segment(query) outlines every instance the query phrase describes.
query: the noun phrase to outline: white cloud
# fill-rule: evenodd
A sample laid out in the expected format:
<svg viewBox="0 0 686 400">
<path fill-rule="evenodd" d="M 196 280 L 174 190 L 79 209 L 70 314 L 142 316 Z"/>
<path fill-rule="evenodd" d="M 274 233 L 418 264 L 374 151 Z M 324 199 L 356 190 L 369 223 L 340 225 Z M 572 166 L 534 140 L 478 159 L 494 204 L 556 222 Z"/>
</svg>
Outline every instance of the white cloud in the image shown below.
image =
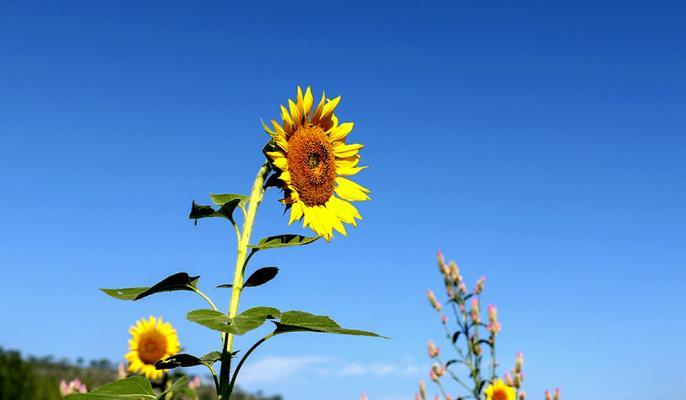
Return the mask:
<svg viewBox="0 0 686 400">
<path fill-rule="evenodd" d="M 304 377 L 311 375 L 316 375 L 320 377 L 373 377 L 378 378 L 385 377 L 406 378 L 420 375 L 422 369 L 413 363 L 407 362 L 397 364 L 385 363 L 350 363 L 321 356 L 299 356 L 294 357 L 268 357 L 249 361 L 241 372 L 240 382 L 247 385 L 254 384 L 261 384 L 282 382 L 297 376 Z"/>
<path fill-rule="evenodd" d="M 314 371 L 316 366 L 326 362 L 328 359 L 324 357 L 314 356 L 305 356 L 303 357 L 269 357 L 256 360 L 247 363 L 240 373 L 240 381 L 242 384 L 273 383 L 279 382 L 303 373 L 309 370 Z"/>
</svg>

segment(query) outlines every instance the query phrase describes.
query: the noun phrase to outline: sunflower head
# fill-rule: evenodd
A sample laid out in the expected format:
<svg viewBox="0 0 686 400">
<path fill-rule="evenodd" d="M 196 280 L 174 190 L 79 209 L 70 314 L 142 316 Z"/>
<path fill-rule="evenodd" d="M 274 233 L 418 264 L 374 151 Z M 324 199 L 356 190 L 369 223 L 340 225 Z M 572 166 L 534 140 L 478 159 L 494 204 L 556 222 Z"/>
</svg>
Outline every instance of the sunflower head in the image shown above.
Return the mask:
<svg viewBox="0 0 686 400">
<path fill-rule="evenodd" d="M 353 122 L 339 124 L 334 111 L 340 101 L 340 96 L 333 99 L 328 98 L 323 94 L 316 108 L 310 87 L 304 92 L 298 87 L 295 101 L 288 99 L 288 109 L 281 105 L 281 114 L 282 122 L 271 121 L 272 128 L 263 123 L 265 131 L 272 137 L 272 144 L 265 153 L 275 168 L 284 191 L 283 203 L 290 207 L 290 219 L 289 224 L 302 219 L 304 227 L 309 227 L 317 234 L 330 241 L 335 230 L 346 236 L 345 223 L 356 226 L 356 219 L 362 218 L 351 202 L 369 200 L 369 190 L 347 178 L 357 174 L 366 167 L 359 166 L 361 144 L 347 144 L 346 140 L 353 127 Z"/>
<path fill-rule="evenodd" d="M 516 400 L 516 392 L 514 388 L 505 384 L 500 378 L 488 386 L 486 388 L 484 392 L 487 400 Z"/>
<path fill-rule="evenodd" d="M 161 318 L 157 318 L 151 316 L 147 319 L 142 319 L 138 321 L 129 330 L 132 337 L 129 341 L 129 351 L 125 357 L 128 362 L 128 368 L 131 373 L 139 373 L 150 379 L 159 379 L 164 373 L 164 371 L 156 369 L 154 365 L 157 361 L 173 355 L 180 351 L 180 344 L 175 330 L 169 322 L 164 323 Z"/>
</svg>

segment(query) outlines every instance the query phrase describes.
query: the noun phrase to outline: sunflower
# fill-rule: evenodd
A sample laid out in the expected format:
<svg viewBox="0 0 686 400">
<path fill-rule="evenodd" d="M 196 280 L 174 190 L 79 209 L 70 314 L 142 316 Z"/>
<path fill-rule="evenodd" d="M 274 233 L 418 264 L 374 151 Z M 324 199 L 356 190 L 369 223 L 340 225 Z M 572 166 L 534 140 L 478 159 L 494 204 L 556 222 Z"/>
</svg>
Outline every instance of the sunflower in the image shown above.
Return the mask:
<svg viewBox="0 0 686 400">
<path fill-rule="evenodd" d="M 320 103 L 313 109 L 313 97 L 310 87 L 304 92 L 298 86 L 296 101 L 288 99 L 288 108 L 281 106 L 282 123 L 272 120 L 273 130 L 263 123 L 265 131 L 271 136 L 273 143 L 265 152 L 276 169 L 284 191 L 283 203 L 290 207 L 290 217 L 289 224 L 302 219 L 304 227 L 309 227 L 317 234 L 330 241 L 335 230 L 346 236 L 345 223 L 356 226 L 356 219 L 361 219 L 359 212 L 350 202 L 369 200 L 369 190 L 347 178 L 357 174 L 366 167 L 358 166 L 362 144 L 346 144 L 346 138 L 353 128 L 353 122 L 339 123 L 334 111 L 340 101 L 340 96 L 330 100 L 323 94 Z"/>
<path fill-rule="evenodd" d="M 140 373 L 149 379 L 159 379 L 164 373 L 164 371 L 155 369 L 154 365 L 157 361 L 168 357 L 174 355 L 180 351 L 180 344 L 175 330 L 170 323 L 163 323 L 161 316 L 157 319 L 151 316 L 147 319 L 142 319 L 129 329 L 132 337 L 129 341 L 129 351 L 125 357 L 128 362 L 128 368 L 131 373 Z"/>
<path fill-rule="evenodd" d="M 515 389 L 507 385 L 500 379 L 498 379 L 487 387 L 484 392 L 487 400 L 516 400 L 516 393 Z"/>
</svg>

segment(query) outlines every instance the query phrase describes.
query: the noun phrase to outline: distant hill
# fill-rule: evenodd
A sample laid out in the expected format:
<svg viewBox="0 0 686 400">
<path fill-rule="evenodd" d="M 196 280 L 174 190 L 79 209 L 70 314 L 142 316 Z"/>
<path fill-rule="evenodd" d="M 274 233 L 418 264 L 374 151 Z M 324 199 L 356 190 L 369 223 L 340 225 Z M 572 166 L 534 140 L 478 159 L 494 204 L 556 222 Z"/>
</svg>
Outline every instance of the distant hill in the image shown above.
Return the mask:
<svg viewBox="0 0 686 400">
<path fill-rule="evenodd" d="M 60 400 L 59 383 L 62 379 L 69 380 L 78 378 L 90 388 L 95 388 L 113 380 L 117 378 L 117 372 L 116 365 L 105 359 L 91 361 L 87 363 L 80 359 L 75 363 L 65 360 L 54 360 L 52 356 L 40 357 L 22 357 L 19 352 L 0 348 L 0 400 Z M 282 397 L 278 395 L 267 397 L 257 394 L 249 394 L 239 391 L 231 398 L 237 400 L 282 400 Z M 215 400 L 214 388 L 209 386 L 203 386 L 198 390 L 199 400 Z M 174 376 L 181 376 L 181 372 L 175 372 Z"/>
</svg>

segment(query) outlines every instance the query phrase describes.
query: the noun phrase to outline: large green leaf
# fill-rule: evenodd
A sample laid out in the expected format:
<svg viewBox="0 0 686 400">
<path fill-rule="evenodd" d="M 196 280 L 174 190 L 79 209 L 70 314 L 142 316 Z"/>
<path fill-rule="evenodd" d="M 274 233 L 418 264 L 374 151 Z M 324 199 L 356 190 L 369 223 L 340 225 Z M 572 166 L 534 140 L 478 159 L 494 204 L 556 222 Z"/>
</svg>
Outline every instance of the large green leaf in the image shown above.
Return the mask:
<svg viewBox="0 0 686 400">
<path fill-rule="evenodd" d="M 214 330 L 239 335 L 241 335 L 262 325 L 268 319 L 276 319 L 280 317 L 280 310 L 270 307 L 255 307 L 245 311 L 232 318 L 218 311 L 207 309 L 194 310 L 187 314 L 187 319 Z"/>
<path fill-rule="evenodd" d="M 233 213 L 235 209 L 241 201 L 240 199 L 236 198 L 225 203 L 217 210 L 210 206 L 197 204 L 193 200 L 191 210 L 189 215 L 189 219 L 194 219 L 197 226 L 197 219 L 219 217 L 228 219 L 235 224 L 233 217 Z"/>
<path fill-rule="evenodd" d="M 215 205 L 222 206 L 235 200 L 239 200 L 239 205 L 245 206 L 248 202 L 249 196 L 238 194 L 212 194 L 211 192 L 210 197 L 212 201 Z"/>
<path fill-rule="evenodd" d="M 320 237 L 307 237 L 299 235 L 291 234 L 281 234 L 283 235 L 272 236 L 264 238 L 259 241 L 257 245 L 250 245 L 249 247 L 253 249 L 259 250 L 284 247 L 305 245 L 315 241 Z"/>
<path fill-rule="evenodd" d="M 281 313 L 280 322 L 276 322 L 277 328 L 275 332 L 277 334 L 289 332 L 305 331 L 351 335 L 364 336 L 383 337 L 375 333 L 361 330 L 356 330 L 343 328 L 327 316 L 316 315 L 300 311 L 289 311 Z"/>
<path fill-rule="evenodd" d="M 72 394 L 66 397 L 66 399 L 73 400 L 156 400 L 158 397 L 154 392 L 149 381 L 142 377 L 134 376 L 128 378 L 112 382 L 104 385 L 96 389 L 89 393 L 81 394 Z"/>
<path fill-rule="evenodd" d="M 189 291 L 193 290 L 200 276 L 191 277 L 186 272 L 182 272 L 169 276 L 151 287 L 140 287 L 116 289 L 100 289 L 105 293 L 112 297 L 122 300 L 139 300 L 153 294 L 161 292 L 186 290 Z"/>
</svg>

